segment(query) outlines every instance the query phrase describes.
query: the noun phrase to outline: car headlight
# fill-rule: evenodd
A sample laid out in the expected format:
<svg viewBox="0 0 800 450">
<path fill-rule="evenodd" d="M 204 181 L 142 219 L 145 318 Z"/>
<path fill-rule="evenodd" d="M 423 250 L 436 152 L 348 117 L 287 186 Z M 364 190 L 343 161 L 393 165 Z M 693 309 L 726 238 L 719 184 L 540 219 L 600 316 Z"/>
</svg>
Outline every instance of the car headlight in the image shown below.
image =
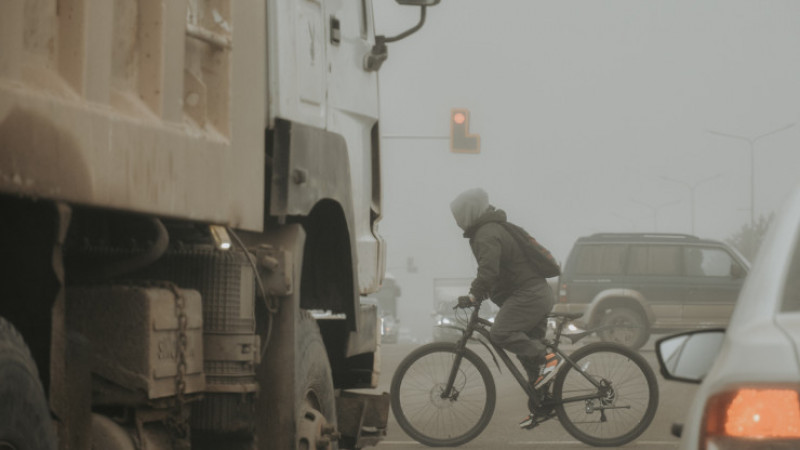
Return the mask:
<svg viewBox="0 0 800 450">
<path fill-rule="evenodd" d="M 447 317 L 441 317 L 437 322 L 438 325 L 451 325 L 453 322 Z"/>
</svg>

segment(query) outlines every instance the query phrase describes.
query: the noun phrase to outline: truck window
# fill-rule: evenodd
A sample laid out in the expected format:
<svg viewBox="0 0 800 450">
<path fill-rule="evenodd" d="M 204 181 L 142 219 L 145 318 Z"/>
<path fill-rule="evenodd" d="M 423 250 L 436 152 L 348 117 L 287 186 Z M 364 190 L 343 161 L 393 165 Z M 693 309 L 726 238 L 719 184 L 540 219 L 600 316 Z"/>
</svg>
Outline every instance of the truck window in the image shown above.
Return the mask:
<svg viewBox="0 0 800 450">
<path fill-rule="evenodd" d="M 362 39 L 368 39 L 368 31 L 369 15 L 370 11 L 368 3 L 368 0 L 361 0 L 361 24 L 360 31 Z"/>
<path fill-rule="evenodd" d="M 793 256 L 786 277 L 786 282 L 784 289 L 783 299 L 781 309 L 782 312 L 793 312 L 800 311 L 800 239 L 798 239 L 793 252 Z"/>
<path fill-rule="evenodd" d="M 632 275 L 681 276 L 681 247 L 672 245 L 636 245 L 631 247 L 629 258 L 628 273 Z"/>
<path fill-rule="evenodd" d="M 578 247 L 578 253 L 576 254 L 575 273 L 578 275 L 618 275 L 624 273 L 626 245 L 614 244 L 600 244 L 598 245 L 586 245 Z"/>
</svg>

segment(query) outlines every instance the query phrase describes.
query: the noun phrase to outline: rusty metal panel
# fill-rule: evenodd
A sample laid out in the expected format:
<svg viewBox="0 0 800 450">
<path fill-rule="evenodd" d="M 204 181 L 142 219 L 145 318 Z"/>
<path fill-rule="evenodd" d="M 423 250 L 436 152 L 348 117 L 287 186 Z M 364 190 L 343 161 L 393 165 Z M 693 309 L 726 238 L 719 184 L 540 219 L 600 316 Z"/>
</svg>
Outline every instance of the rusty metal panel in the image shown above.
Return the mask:
<svg viewBox="0 0 800 450">
<path fill-rule="evenodd" d="M 106 286 L 87 288 L 71 288 L 67 290 L 66 312 L 68 329 L 84 336 L 89 342 L 92 373 L 127 389 L 144 391 L 150 399 L 176 395 L 176 377 L 178 373 L 178 319 L 176 313 L 176 298 L 170 290 L 160 288 L 129 286 Z M 186 393 L 202 392 L 206 386 L 203 370 L 203 342 L 201 301 L 199 293 L 193 290 L 179 290 L 186 301 L 185 312 L 187 316 Z"/>
<path fill-rule="evenodd" d="M 263 1 L 112 0 L 66 0 L 58 2 L 35 0 L 0 1 L 0 192 L 130 211 L 218 223 L 259 231 L 263 228 L 264 194 L 264 128 L 266 120 L 266 7 Z"/>
<path fill-rule="evenodd" d="M 345 441 L 355 444 L 355 448 L 377 445 L 385 437 L 390 403 L 390 394 L 384 393 L 378 395 L 370 394 L 364 394 L 346 391 L 342 391 L 336 399 L 336 403 L 338 423 L 338 429 Z"/>
<path fill-rule="evenodd" d="M 360 305 L 358 317 L 357 332 L 351 332 L 348 340 L 346 356 L 348 357 L 365 353 L 376 352 L 380 341 L 380 321 L 377 312 L 377 307 L 374 305 Z"/>
</svg>

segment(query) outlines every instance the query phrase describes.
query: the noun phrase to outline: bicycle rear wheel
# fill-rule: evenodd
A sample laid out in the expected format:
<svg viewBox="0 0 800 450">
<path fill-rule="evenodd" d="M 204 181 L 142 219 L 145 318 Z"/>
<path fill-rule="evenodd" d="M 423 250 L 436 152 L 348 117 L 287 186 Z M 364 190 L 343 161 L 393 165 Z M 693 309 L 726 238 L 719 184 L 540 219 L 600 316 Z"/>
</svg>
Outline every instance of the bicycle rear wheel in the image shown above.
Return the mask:
<svg viewBox="0 0 800 450">
<path fill-rule="evenodd" d="M 570 355 L 570 359 L 588 375 L 604 386 L 605 395 L 601 398 L 569 402 L 570 398 L 595 394 L 600 391 L 590 381 L 573 366 L 567 365 L 557 374 L 554 384 L 554 395 L 557 415 L 564 428 L 576 439 L 593 446 L 620 446 L 632 441 L 642 434 L 653 420 L 658 405 L 659 395 L 656 377 L 648 362 L 636 352 L 620 345 L 611 343 L 594 343 L 581 348 Z"/>
<path fill-rule="evenodd" d="M 431 343 L 416 349 L 401 362 L 393 377 L 390 390 L 392 411 L 400 426 L 410 437 L 427 446 L 459 446 L 477 437 L 489 423 L 495 407 L 496 399 L 495 385 L 489 368 L 479 356 L 469 349 L 465 349 L 456 376 L 452 392 L 446 398 L 442 396 L 456 356 L 456 343 Z"/>
</svg>

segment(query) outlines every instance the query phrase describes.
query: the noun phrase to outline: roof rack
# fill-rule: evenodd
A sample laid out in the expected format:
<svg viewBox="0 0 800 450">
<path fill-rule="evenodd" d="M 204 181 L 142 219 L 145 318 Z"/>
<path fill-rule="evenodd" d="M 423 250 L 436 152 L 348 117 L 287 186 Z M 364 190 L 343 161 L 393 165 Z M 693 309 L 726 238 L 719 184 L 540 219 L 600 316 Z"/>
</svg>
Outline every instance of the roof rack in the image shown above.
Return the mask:
<svg viewBox="0 0 800 450">
<path fill-rule="evenodd" d="M 684 240 L 700 240 L 700 238 L 694 235 L 678 233 L 615 233 L 595 233 L 588 237 L 593 238 L 648 238 L 661 239 Z"/>
</svg>

